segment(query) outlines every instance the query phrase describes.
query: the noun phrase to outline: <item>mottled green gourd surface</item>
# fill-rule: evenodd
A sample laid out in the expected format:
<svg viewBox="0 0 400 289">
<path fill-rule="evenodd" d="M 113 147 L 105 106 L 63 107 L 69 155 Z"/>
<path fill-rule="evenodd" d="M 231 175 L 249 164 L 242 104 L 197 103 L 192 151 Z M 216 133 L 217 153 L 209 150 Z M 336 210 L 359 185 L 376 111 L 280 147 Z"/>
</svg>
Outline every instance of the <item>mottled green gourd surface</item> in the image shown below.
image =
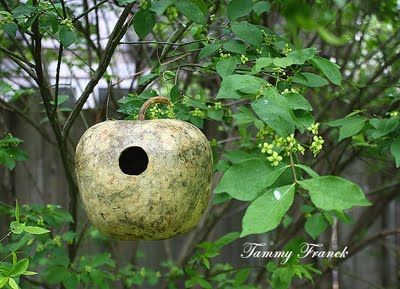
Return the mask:
<svg viewBox="0 0 400 289">
<path fill-rule="evenodd" d="M 188 123 L 176 120 L 144 120 L 142 121 L 107 121 L 93 126 L 84 133 L 76 149 L 76 173 L 81 196 L 85 210 L 91 222 L 103 233 L 113 238 L 125 240 L 145 239 L 154 240 L 170 238 L 188 231 L 196 225 L 206 208 L 210 196 L 212 169 L 212 153 L 207 139 L 199 129 Z"/>
</svg>

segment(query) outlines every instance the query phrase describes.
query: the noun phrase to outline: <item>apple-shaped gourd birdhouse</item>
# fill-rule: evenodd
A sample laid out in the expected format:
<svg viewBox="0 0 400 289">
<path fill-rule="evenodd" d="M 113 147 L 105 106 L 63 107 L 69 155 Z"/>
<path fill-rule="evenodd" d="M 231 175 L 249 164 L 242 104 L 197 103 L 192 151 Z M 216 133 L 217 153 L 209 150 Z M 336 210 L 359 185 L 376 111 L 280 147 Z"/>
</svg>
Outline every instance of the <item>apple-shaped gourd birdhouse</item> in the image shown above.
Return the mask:
<svg viewBox="0 0 400 289">
<path fill-rule="evenodd" d="M 154 103 L 169 103 L 169 99 L 162 97 L 155 97 L 146 102 L 139 113 L 139 121 L 106 121 L 96 125 L 87 130 L 79 141 L 76 151 L 76 175 L 83 204 L 90 221 L 103 233 L 114 238 L 125 240 L 146 239 L 150 240 L 165 239 L 184 233 L 195 226 L 206 208 L 210 195 L 212 168 L 212 153 L 207 139 L 199 129 L 186 122 L 168 119 L 144 120 L 147 108 Z"/>
</svg>

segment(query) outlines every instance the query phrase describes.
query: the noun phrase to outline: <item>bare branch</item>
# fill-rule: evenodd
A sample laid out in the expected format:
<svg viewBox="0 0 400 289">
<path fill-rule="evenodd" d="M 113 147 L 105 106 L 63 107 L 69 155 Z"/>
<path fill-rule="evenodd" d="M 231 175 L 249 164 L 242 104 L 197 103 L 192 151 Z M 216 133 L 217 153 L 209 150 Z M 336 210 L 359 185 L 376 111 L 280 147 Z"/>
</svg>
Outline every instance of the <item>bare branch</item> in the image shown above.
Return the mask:
<svg viewBox="0 0 400 289">
<path fill-rule="evenodd" d="M 44 74 L 43 68 L 42 49 L 42 36 L 39 29 L 39 22 L 36 18 L 32 26 L 34 45 L 34 51 L 35 69 L 37 77 L 37 81 L 42 99 L 45 107 L 46 113 L 57 141 L 61 158 L 64 168 L 68 183 L 70 188 L 69 192 L 70 202 L 69 210 L 74 220 L 76 220 L 77 214 L 77 201 L 78 189 L 75 177 L 73 162 L 66 142 L 67 138 L 63 138 L 57 114 L 53 112 L 51 101 L 51 91 L 50 86 Z M 68 247 L 68 249 L 70 258 L 72 263 L 76 251 L 74 243 Z M 76 231 L 76 222 L 73 222 L 70 226 L 71 231 Z M 38 5 L 38 0 L 34 0 L 32 5 Z"/>
<path fill-rule="evenodd" d="M 73 21 L 74 22 L 89 14 L 90 12 L 96 9 L 104 4 L 108 2 L 108 0 L 104 0 L 100 2 L 95 5 L 82 13 L 74 18 Z"/>
<path fill-rule="evenodd" d="M 98 68 L 85 88 L 81 96 L 76 103 L 64 126 L 63 131 L 63 137 L 67 138 L 70 130 L 73 124 L 83 107 L 88 98 L 106 71 L 111 61 L 113 55 L 120 41 L 126 32 L 130 24 L 132 17 L 131 11 L 135 3 L 131 3 L 126 6 L 114 28 L 104 52 L 103 56 L 100 61 Z"/>
<path fill-rule="evenodd" d="M 28 67 L 26 63 L 22 58 L 3 47 L 0 47 L 0 51 L 1 51 L 7 55 L 13 62 L 23 70 L 33 79 L 37 82 L 38 81 L 37 77 L 34 72 L 32 68 Z M 28 65 L 32 67 L 34 67 L 34 65 L 30 63 Z"/>
<path fill-rule="evenodd" d="M 60 74 L 62 60 L 63 50 L 63 45 L 60 43 L 58 55 L 56 73 L 55 86 L 54 105 L 54 112 L 52 113 L 56 114 L 58 105 L 59 86 Z"/>
<path fill-rule="evenodd" d="M 173 43 L 177 41 L 184 33 L 190 26 L 193 22 L 189 22 L 185 25 L 180 23 L 180 26 L 176 31 L 169 39 L 167 42 Z M 162 51 L 162 52 L 159 58 L 159 63 L 162 63 L 165 59 L 170 51 L 173 47 L 173 45 L 167 44 Z M 137 93 L 139 94 L 144 91 L 147 86 L 158 77 L 154 76 L 143 84 L 137 88 Z"/>
<path fill-rule="evenodd" d="M 0 104 L 6 108 L 7 109 L 16 113 L 22 118 L 38 132 L 44 139 L 46 141 L 53 145 L 56 145 L 56 143 L 52 141 L 46 131 L 41 128 L 35 121 L 31 119 L 19 108 L 11 103 L 7 102 L 4 100 L 0 98 Z"/>
</svg>

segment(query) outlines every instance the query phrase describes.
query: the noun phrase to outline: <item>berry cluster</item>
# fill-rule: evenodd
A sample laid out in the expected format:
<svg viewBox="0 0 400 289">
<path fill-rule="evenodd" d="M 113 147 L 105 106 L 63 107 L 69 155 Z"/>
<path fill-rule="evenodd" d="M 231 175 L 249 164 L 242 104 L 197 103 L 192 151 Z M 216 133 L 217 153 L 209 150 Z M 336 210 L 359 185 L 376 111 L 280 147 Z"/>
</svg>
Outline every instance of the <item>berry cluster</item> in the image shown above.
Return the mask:
<svg viewBox="0 0 400 289">
<path fill-rule="evenodd" d="M 299 153 L 304 155 L 305 151 L 305 147 L 308 147 L 314 156 L 314 157 L 322 150 L 324 141 L 322 137 L 318 135 L 319 123 L 313 123 L 307 130 L 312 133 L 312 141 L 310 146 L 301 143 L 296 139 L 294 134 L 289 135 L 285 138 L 277 135 L 272 129 L 266 126 L 261 128 L 257 133 L 257 139 L 260 140 L 259 147 L 262 153 L 267 155 L 267 160 L 270 161 L 272 166 L 278 166 L 285 156 L 289 156 L 295 153 Z"/>
<path fill-rule="evenodd" d="M 166 109 L 167 110 L 162 109 L 157 105 L 159 104 L 156 104 L 150 108 L 149 111 L 149 118 L 152 119 L 158 119 L 163 117 L 164 116 L 165 116 L 170 119 L 176 118 L 175 117 L 174 104 L 169 104 Z"/>
<path fill-rule="evenodd" d="M 246 56 L 242 54 L 240 58 L 242 64 L 246 64 L 249 60 L 250 59 Z"/>
<path fill-rule="evenodd" d="M 231 56 L 231 54 L 229 53 L 224 53 L 222 49 L 219 49 L 219 54 L 221 59 L 225 59 Z"/>
<path fill-rule="evenodd" d="M 65 19 L 64 18 L 61 22 L 61 25 L 65 25 L 69 30 L 74 30 L 74 27 L 72 19 L 68 18 Z"/>
<path fill-rule="evenodd" d="M 0 28 L 4 26 L 5 24 L 13 22 L 13 19 L 12 14 L 8 13 L 10 12 L 4 11 L 0 11 Z"/>
<path fill-rule="evenodd" d="M 288 55 L 291 51 L 292 53 L 292 48 L 290 48 L 288 44 L 285 44 L 285 47 L 284 47 L 282 52 L 284 55 Z"/>
<path fill-rule="evenodd" d="M 203 119 L 204 117 L 205 119 L 206 113 L 199 108 L 195 108 L 194 110 L 190 111 L 190 114 L 193 116 L 198 117 Z"/>
<path fill-rule="evenodd" d="M 264 39 L 263 39 L 266 44 L 273 44 L 276 40 L 276 36 L 271 34 L 267 34 L 264 30 L 262 30 L 263 36 Z"/>
</svg>

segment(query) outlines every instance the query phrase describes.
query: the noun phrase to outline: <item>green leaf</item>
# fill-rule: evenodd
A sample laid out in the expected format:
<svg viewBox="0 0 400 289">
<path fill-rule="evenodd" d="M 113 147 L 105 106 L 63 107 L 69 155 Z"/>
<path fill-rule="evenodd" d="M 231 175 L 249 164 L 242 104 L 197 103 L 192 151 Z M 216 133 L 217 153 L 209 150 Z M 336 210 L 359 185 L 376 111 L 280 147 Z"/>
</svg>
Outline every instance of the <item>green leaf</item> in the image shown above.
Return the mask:
<svg viewBox="0 0 400 289">
<path fill-rule="evenodd" d="M 255 3 L 253 7 L 253 9 L 257 16 L 259 16 L 263 13 L 268 12 L 271 8 L 271 6 L 269 2 L 267 1 L 260 1 L 256 3 Z"/>
<path fill-rule="evenodd" d="M 257 158 L 259 157 L 255 154 L 251 154 L 239 149 L 238 150 L 234 150 L 225 152 L 223 155 L 223 157 L 230 161 L 231 163 L 235 164 L 239 162 L 244 161 L 250 159 Z"/>
<path fill-rule="evenodd" d="M 9 286 L 13 289 L 20 289 L 20 288 L 16 282 L 13 278 L 9 278 L 8 281 Z"/>
<path fill-rule="evenodd" d="M 316 207 L 326 211 L 335 210 L 342 210 L 349 209 L 355 206 L 367 206 L 371 204 L 366 198 L 362 190 L 359 186 L 348 180 L 333 176 L 322 176 L 304 180 L 298 182 L 302 188 L 308 190 L 312 201 Z"/>
<path fill-rule="evenodd" d="M 190 98 L 189 97 L 186 101 L 186 105 L 190 107 L 196 107 L 202 109 L 207 109 L 207 107 L 204 102 L 201 101 L 196 99 Z"/>
<path fill-rule="evenodd" d="M 253 4 L 252 0 L 233 0 L 231 1 L 230 1 L 227 7 L 227 11 L 228 19 L 232 22 L 236 20 L 241 17 L 245 16 L 251 12 L 253 8 Z"/>
<path fill-rule="evenodd" d="M 253 73 L 259 73 L 263 68 L 268 67 L 272 65 L 274 61 L 274 58 L 264 57 L 262 57 L 257 59 L 255 64 L 252 70 Z"/>
<path fill-rule="evenodd" d="M 320 37 L 329 44 L 337 46 L 340 46 L 346 43 L 347 41 L 346 37 L 343 36 L 339 37 L 338 37 L 325 28 L 321 26 L 319 27 L 318 27 L 317 31 Z"/>
<path fill-rule="evenodd" d="M 393 140 L 393 141 L 390 149 L 391 153 L 395 159 L 397 169 L 398 168 L 400 167 L 400 136 Z"/>
<path fill-rule="evenodd" d="M 30 261 L 28 261 L 30 260 L 26 258 L 17 262 L 10 273 L 10 276 L 13 277 L 17 277 L 25 273 L 29 266 Z"/>
<path fill-rule="evenodd" d="M 137 0 L 117 0 L 118 4 L 123 5 L 135 2 Z"/>
<path fill-rule="evenodd" d="M 62 45 L 66 48 L 70 47 L 77 39 L 77 36 L 75 32 L 67 27 L 66 25 L 62 25 L 59 32 L 59 39 Z"/>
<path fill-rule="evenodd" d="M 10 251 L 17 251 L 21 248 L 28 242 L 32 240 L 32 236 L 28 235 L 23 235 L 19 240 L 18 242 L 14 242 L 11 244 L 9 246 Z M 23 229 L 22 230 L 23 232 Z"/>
<path fill-rule="evenodd" d="M 226 42 L 223 44 L 223 48 L 227 51 L 243 55 L 247 54 L 246 53 L 246 47 L 244 43 L 242 41 L 238 40 L 228 40 L 230 41 Z"/>
<path fill-rule="evenodd" d="M 328 81 L 324 78 L 318 75 L 312 73 L 304 72 L 305 73 L 300 73 L 301 78 L 298 76 L 294 76 L 292 80 L 294 82 L 299 84 L 304 85 L 308 87 L 320 87 L 324 86 L 328 84 Z M 302 78 L 304 77 L 305 79 Z"/>
<path fill-rule="evenodd" d="M 207 117 L 214 120 L 219 121 L 221 121 L 223 117 L 223 112 L 224 111 L 220 110 L 211 109 L 207 111 Z"/>
<path fill-rule="evenodd" d="M 341 85 L 342 80 L 342 76 L 338 67 L 338 66 L 327 59 L 318 56 L 314 56 L 311 60 L 315 67 L 319 69 L 333 84 L 337 85 Z"/>
<path fill-rule="evenodd" d="M 294 50 L 287 55 L 286 57 L 274 58 L 273 63 L 276 66 L 284 68 L 295 64 L 300 65 L 304 65 L 305 61 L 313 57 L 315 54 L 317 50 L 314 48 L 305 48 L 307 49 Z"/>
<path fill-rule="evenodd" d="M 212 285 L 207 281 L 204 279 L 200 278 L 196 281 L 198 281 L 198 283 L 202 288 L 207 289 L 212 289 Z"/>
<path fill-rule="evenodd" d="M 59 106 L 67 101 L 68 101 L 69 97 L 69 95 L 60 95 L 58 96 L 57 105 Z M 52 100 L 52 104 L 56 104 L 53 102 Z"/>
<path fill-rule="evenodd" d="M 250 24 L 246 22 L 240 22 L 235 24 L 234 25 L 233 23 L 231 27 L 234 34 L 240 39 L 247 43 L 256 47 L 257 47 L 261 46 L 263 38 L 263 37 L 262 33 L 260 29 L 254 25 Z"/>
<path fill-rule="evenodd" d="M 61 107 L 63 108 L 59 108 L 58 111 L 63 112 L 71 112 L 72 110 L 72 108 L 66 107 Z"/>
<path fill-rule="evenodd" d="M 295 110 L 299 110 L 312 111 L 313 109 L 311 105 L 301 94 L 297 93 L 289 92 L 282 95 L 287 99 L 287 100 L 290 105 L 291 109 Z"/>
<path fill-rule="evenodd" d="M 170 93 L 170 98 L 173 103 L 178 102 L 176 101 L 180 100 L 181 96 L 181 91 L 180 93 L 179 86 L 177 85 L 175 85 L 171 88 Z"/>
<path fill-rule="evenodd" d="M 2 164 L 6 166 L 9 171 L 10 169 L 10 171 L 14 169 L 16 165 L 16 162 L 10 156 L 7 152 L 1 149 L 0 150 L 0 164 Z"/>
<path fill-rule="evenodd" d="M 147 84 L 145 83 L 150 82 L 157 78 L 160 75 L 157 73 L 151 73 L 149 74 L 148 74 L 144 76 L 140 77 L 139 81 L 138 79 L 138 83 L 139 87 L 141 85 Z"/>
<path fill-rule="evenodd" d="M 36 12 L 35 14 L 34 14 L 28 18 L 25 22 L 21 24 L 22 26 L 22 30 L 25 31 L 29 29 L 35 21 L 37 19 L 38 15 Z"/>
<path fill-rule="evenodd" d="M 240 99 L 242 96 L 241 92 L 257 93 L 259 89 L 267 84 L 267 82 L 260 78 L 249 75 L 244 75 L 234 74 L 228 76 L 224 78 L 221 84 L 216 98 L 219 99 L 223 98 Z"/>
<path fill-rule="evenodd" d="M 390 118 L 384 119 L 380 119 L 374 118 L 370 120 L 370 124 L 376 129 L 371 133 L 371 137 L 375 139 L 385 136 L 394 130 L 397 126 L 399 122 L 399 117 L 392 117 Z"/>
<path fill-rule="evenodd" d="M 220 194 L 216 194 L 213 199 L 213 205 L 215 205 L 227 202 L 227 201 L 233 199 L 228 195 L 230 194 L 224 193 L 218 193 Z"/>
<path fill-rule="evenodd" d="M 289 105 L 285 100 L 287 100 L 282 96 L 277 97 L 270 95 L 257 100 L 251 104 L 254 111 L 260 118 L 266 124 L 272 128 L 280 135 L 284 137 L 294 133 L 295 127 L 294 122 Z"/>
<path fill-rule="evenodd" d="M 11 158 L 15 160 L 16 161 L 22 161 L 28 159 L 26 152 L 19 148 L 15 147 L 10 147 L 12 148 L 8 148 L 7 151 Z"/>
<path fill-rule="evenodd" d="M 67 268 L 66 268 L 62 266 L 52 266 L 47 269 L 45 273 L 45 279 L 47 283 L 52 284 L 58 284 L 62 282 L 68 277 L 70 273 Z"/>
<path fill-rule="evenodd" d="M 217 187 L 215 188 L 214 192 L 215 194 L 222 193 L 227 193 L 232 197 L 238 200 L 245 201 L 254 200 L 260 193 L 273 184 L 286 169 L 289 166 L 272 167 L 267 163 L 265 159 L 248 159 L 234 164 L 231 168 L 226 171 Z"/>
<path fill-rule="evenodd" d="M 0 94 L 7 94 L 9 92 L 13 91 L 13 87 L 9 84 L 5 82 L 2 80 L 0 80 Z"/>
<path fill-rule="evenodd" d="M 9 277 L 0 277 L 0 289 L 2 288 L 8 283 Z"/>
<path fill-rule="evenodd" d="M 267 191 L 267 192 L 255 200 L 248 208 L 243 218 L 243 230 L 240 237 L 243 237 L 252 234 L 261 234 L 275 229 L 280 223 L 285 214 L 291 206 L 293 202 L 295 190 L 295 184 L 282 187 Z"/>
<path fill-rule="evenodd" d="M 23 140 L 20 139 L 11 135 L 7 135 L 3 140 L 0 140 L 0 144 L 3 145 L 17 145 L 23 143 Z"/>
<path fill-rule="evenodd" d="M 232 74 L 236 68 L 237 64 L 237 59 L 234 57 L 227 57 L 229 58 L 224 58 L 219 60 L 216 65 L 216 70 L 221 77 L 223 78 L 227 76 Z"/>
<path fill-rule="evenodd" d="M 58 32 L 60 24 L 59 25 L 58 19 L 58 15 L 55 13 L 53 12 L 49 12 L 51 13 L 46 13 L 46 14 L 40 17 L 40 29 L 43 30 L 51 31 L 54 35 L 55 34 Z"/>
<path fill-rule="evenodd" d="M 218 248 L 222 248 L 222 247 L 227 245 L 235 241 L 240 237 L 240 233 L 238 232 L 232 232 L 220 237 L 217 241 L 216 239 L 215 244 Z"/>
<path fill-rule="evenodd" d="M 25 225 L 24 223 L 20 223 L 16 221 L 14 221 L 10 223 L 10 229 L 13 233 L 18 235 L 22 233 L 24 230 Z"/>
<path fill-rule="evenodd" d="M 140 38 L 144 38 L 149 34 L 150 34 L 153 29 L 154 25 L 155 27 L 156 21 L 155 14 L 151 11 L 147 9 L 140 9 L 134 16 L 133 21 L 133 25 L 136 33 L 139 37 Z"/>
<path fill-rule="evenodd" d="M 113 259 L 111 258 L 111 254 L 109 253 L 100 253 L 102 254 L 97 254 L 92 256 L 92 257 L 88 263 L 91 266 L 89 267 L 96 268 L 105 265 L 107 265 L 111 267 L 115 267 L 115 263 Z"/>
<path fill-rule="evenodd" d="M 288 57 L 283 57 L 279 58 L 274 58 L 273 60 L 273 64 L 278 67 L 284 68 L 288 66 L 290 66 L 296 63 L 297 62 L 293 59 Z"/>
<path fill-rule="evenodd" d="M 201 24 L 205 25 L 206 23 L 205 15 L 204 6 L 206 7 L 206 5 L 203 1 L 185 0 L 180 0 L 175 2 L 175 5 L 178 10 L 185 16 L 190 20 L 195 22 Z"/>
<path fill-rule="evenodd" d="M 77 275 L 71 272 L 69 272 L 66 276 L 63 281 L 63 285 L 64 285 L 66 289 L 74 289 L 78 288 L 79 283 L 79 279 Z"/>
<path fill-rule="evenodd" d="M 215 52 L 219 50 L 219 48 L 223 45 L 220 43 L 213 43 L 205 45 L 199 53 L 198 56 L 198 60 L 200 60 L 204 58 L 214 54 Z"/>
<path fill-rule="evenodd" d="M 19 223 L 20 219 L 20 211 L 19 207 L 18 200 L 16 200 L 16 204 L 14 213 L 16 221 Z"/>
<path fill-rule="evenodd" d="M 160 16 L 160 15 L 164 14 L 165 11 L 168 7 L 172 5 L 174 1 L 172 0 L 153 0 L 152 3 L 151 7 L 150 9 L 156 13 L 156 14 Z"/>
<path fill-rule="evenodd" d="M 14 267 L 15 266 L 17 262 L 17 256 L 15 252 L 10 253 L 12 254 L 12 259 Z"/>
<path fill-rule="evenodd" d="M 250 124 L 254 122 L 255 121 L 255 117 L 252 111 L 249 109 L 245 107 L 238 107 L 237 112 L 236 112 L 232 115 L 233 119 L 235 119 L 237 124 L 240 125 Z"/>
<path fill-rule="evenodd" d="M 287 56 L 288 58 L 293 59 L 295 64 L 301 65 L 305 63 L 305 62 L 313 57 L 317 51 L 317 49 L 312 47 L 309 48 L 301 49 L 294 50 L 290 52 Z"/>
<path fill-rule="evenodd" d="M 37 8 L 30 4 L 22 4 L 14 9 L 12 13 L 13 13 L 14 18 L 25 18 L 30 16 L 36 9 Z"/>
<path fill-rule="evenodd" d="M 319 213 L 317 213 L 308 218 L 305 224 L 305 230 L 314 240 L 324 232 L 328 226 L 328 223 L 325 218 L 323 214 Z"/>
<path fill-rule="evenodd" d="M 314 178 L 319 176 L 316 172 L 309 167 L 305 165 L 299 164 L 295 164 L 294 166 L 299 168 L 306 172 L 309 176 Z"/>
<path fill-rule="evenodd" d="M 24 231 L 28 233 L 37 235 L 42 234 L 44 234 L 50 232 L 49 230 L 39 227 L 35 226 L 25 226 Z"/>
<path fill-rule="evenodd" d="M 3 29 L 10 37 L 15 38 L 16 36 L 16 35 L 18 28 L 17 24 L 13 22 L 8 23 L 4 24 Z"/>
<path fill-rule="evenodd" d="M 306 129 L 312 125 L 315 121 L 312 115 L 309 111 L 301 110 L 294 110 L 293 112 L 296 126 L 299 130 L 299 131 L 303 133 Z"/>
<path fill-rule="evenodd" d="M 27 276 L 31 276 L 38 275 L 38 273 L 36 272 L 30 271 L 26 271 L 21 275 Z"/>
<path fill-rule="evenodd" d="M 339 135 L 339 142 L 344 139 L 350 137 L 351 137 L 359 133 L 365 126 L 365 122 L 368 120 L 364 117 L 360 116 L 356 116 L 352 117 L 349 117 L 336 120 L 329 122 L 328 123 L 329 126 L 334 126 L 332 127 L 340 126 Z"/>
</svg>

